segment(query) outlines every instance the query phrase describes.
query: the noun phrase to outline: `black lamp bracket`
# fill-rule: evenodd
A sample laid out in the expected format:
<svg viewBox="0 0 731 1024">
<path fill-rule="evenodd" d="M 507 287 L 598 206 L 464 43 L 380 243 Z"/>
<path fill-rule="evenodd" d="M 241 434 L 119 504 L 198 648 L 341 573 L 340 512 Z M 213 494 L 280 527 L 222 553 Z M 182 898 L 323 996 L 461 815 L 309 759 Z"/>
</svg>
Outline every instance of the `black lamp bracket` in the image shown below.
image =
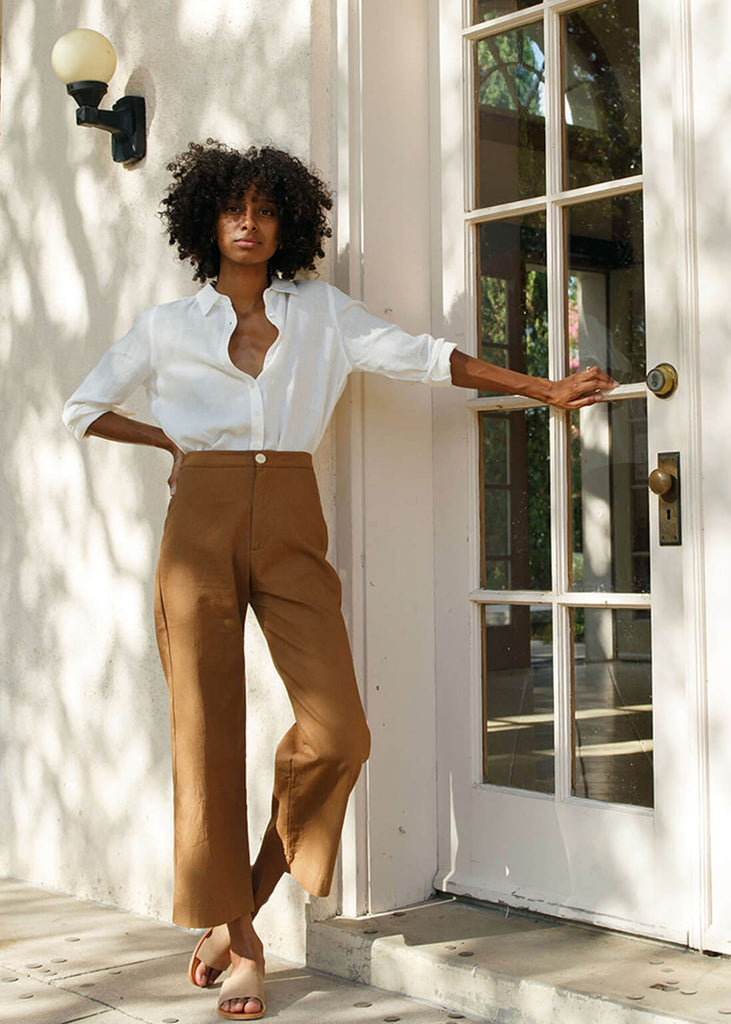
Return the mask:
<svg viewBox="0 0 731 1024">
<path fill-rule="evenodd" d="M 112 139 L 112 155 L 114 161 L 130 165 L 142 159 L 146 152 L 146 114 L 144 97 L 126 96 L 118 100 L 110 110 L 98 108 L 98 104 L 108 89 L 104 82 L 80 81 L 67 85 L 67 91 L 77 101 L 76 120 L 77 125 L 95 127 L 111 133 Z"/>
</svg>

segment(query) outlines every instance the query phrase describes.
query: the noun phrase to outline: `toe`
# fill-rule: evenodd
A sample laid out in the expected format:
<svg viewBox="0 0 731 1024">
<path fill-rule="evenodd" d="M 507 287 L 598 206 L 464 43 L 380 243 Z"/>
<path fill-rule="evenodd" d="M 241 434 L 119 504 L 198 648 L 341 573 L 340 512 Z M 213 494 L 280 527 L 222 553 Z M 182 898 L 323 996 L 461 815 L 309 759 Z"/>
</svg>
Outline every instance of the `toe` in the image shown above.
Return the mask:
<svg viewBox="0 0 731 1024">
<path fill-rule="evenodd" d="M 252 998 L 245 1000 L 242 999 L 228 1000 L 221 1004 L 221 1009 L 230 1013 L 242 1013 L 253 1014 L 261 1011 L 262 1005 L 258 998 Z"/>
<path fill-rule="evenodd" d="M 218 970 L 207 965 L 201 961 L 197 966 L 194 973 L 196 984 L 200 987 L 208 987 L 214 982 L 221 972 Z"/>
</svg>

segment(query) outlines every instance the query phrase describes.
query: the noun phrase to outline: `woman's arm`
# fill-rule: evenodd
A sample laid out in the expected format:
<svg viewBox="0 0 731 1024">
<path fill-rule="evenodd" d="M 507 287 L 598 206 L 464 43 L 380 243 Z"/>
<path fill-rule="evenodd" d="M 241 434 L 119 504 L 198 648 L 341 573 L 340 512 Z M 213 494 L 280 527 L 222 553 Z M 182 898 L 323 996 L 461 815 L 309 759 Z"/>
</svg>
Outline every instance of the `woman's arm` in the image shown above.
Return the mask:
<svg viewBox="0 0 731 1024">
<path fill-rule="evenodd" d="M 458 350 L 453 350 L 450 359 L 452 383 L 457 386 L 524 396 L 563 409 L 574 409 L 601 401 L 604 392 L 617 386 L 615 381 L 596 366 L 575 373 L 558 381 L 551 381 L 545 378 L 533 377 L 500 367 L 469 356 Z"/>
<path fill-rule="evenodd" d="M 173 466 L 168 482 L 171 495 L 175 493 L 176 482 L 182 463 L 183 453 L 167 435 L 158 427 L 131 419 L 110 411 L 99 416 L 87 429 L 86 434 L 122 442 L 156 447 L 167 451 L 173 456 Z"/>
</svg>

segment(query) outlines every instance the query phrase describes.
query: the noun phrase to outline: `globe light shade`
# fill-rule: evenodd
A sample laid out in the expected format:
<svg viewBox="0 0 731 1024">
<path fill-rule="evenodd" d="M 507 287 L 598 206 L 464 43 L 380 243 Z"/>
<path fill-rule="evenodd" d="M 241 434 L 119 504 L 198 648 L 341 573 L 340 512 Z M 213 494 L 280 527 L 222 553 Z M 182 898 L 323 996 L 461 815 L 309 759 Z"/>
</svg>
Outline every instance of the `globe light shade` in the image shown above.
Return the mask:
<svg viewBox="0 0 731 1024">
<path fill-rule="evenodd" d="M 100 129 L 111 135 L 113 161 L 130 165 L 140 161 L 146 154 L 146 112 L 144 96 L 123 96 L 113 105 L 112 110 L 100 108 L 99 104 L 107 92 L 107 85 L 116 68 L 117 60 L 113 45 L 104 35 L 91 29 L 77 28 L 66 33 L 57 40 L 52 51 L 51 60 L 54 71 L 76 103 L 76 125 Z"/>
<path fill-rule="evenodd" d="M 77 28 L 66 33 L 57 40 L 52 51 L 51 60 L 54 71 L 63 84 L 67 85 L 74 82 L 89 81 L 108 83 L 115 71 L 117 62 L 116 54 L 112 44 L 104 35 L 91 29 Z"/>
</svg>

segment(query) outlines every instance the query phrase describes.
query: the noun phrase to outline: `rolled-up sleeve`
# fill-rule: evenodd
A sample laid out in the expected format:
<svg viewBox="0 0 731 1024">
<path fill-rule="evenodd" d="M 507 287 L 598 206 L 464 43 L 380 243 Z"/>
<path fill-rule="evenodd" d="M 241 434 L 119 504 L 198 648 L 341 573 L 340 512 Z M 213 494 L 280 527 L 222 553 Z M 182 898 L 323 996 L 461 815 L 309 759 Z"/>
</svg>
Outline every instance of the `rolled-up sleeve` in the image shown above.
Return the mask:
<svg viewBox="0 0 731 1024">
<path fill-rule="evenodd" d="M 114 411 L 122 415 L 129 415 L 120 406 L 131 393 L 149 378 L 151 365 L 150 354 L 151 320 L 154 309 L 139 317 L 129 332 L 107 351 L 65 404 L 62 415 L 65 425 L 78 440 L 84 438 L 90 425 L 105 412 Z"/>
<path fill-rule="evenodd" d="M 427 334 L 410 335 L 399 327 L 370 314 L 362 303 L 332 288 L 335 313 L 344 352 L 352 369 L 380 374 L 393 379 L 426 383 L 435 386 L 451 384 L 450 357 L 457 345 Z"/>
</svg>

